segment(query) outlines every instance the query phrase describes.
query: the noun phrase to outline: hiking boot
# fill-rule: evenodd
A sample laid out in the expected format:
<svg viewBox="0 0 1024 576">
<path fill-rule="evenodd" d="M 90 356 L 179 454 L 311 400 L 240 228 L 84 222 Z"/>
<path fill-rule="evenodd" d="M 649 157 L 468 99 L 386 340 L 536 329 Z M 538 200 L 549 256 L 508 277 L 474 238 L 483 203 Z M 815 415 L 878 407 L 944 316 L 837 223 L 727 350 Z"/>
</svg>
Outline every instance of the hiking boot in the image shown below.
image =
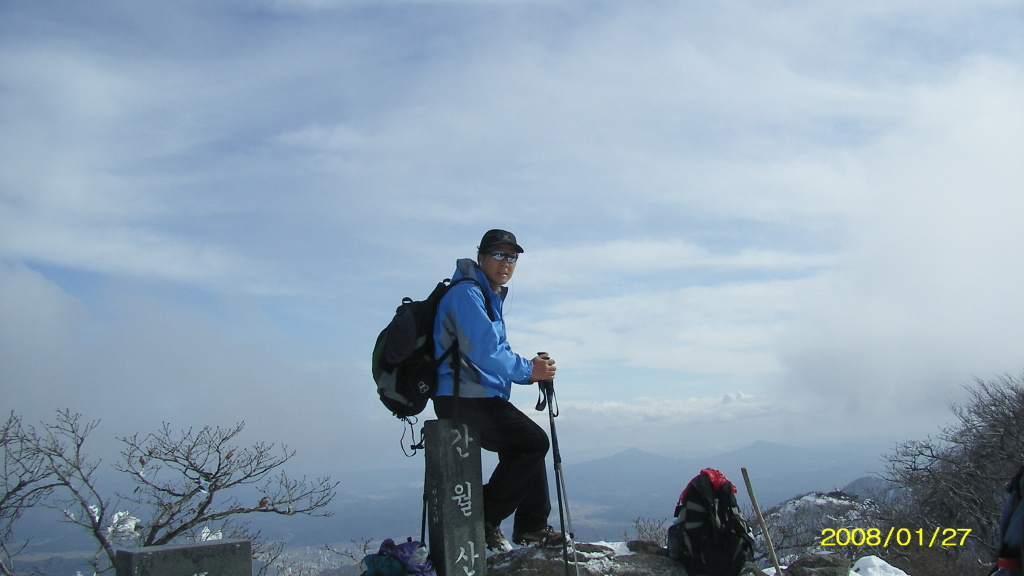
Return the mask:
<svg viewBox="0 0 1024 576">
<path fill-rule="evenodd" d="M 519 545 L 527 545 L 538 544 L 541 546 L 560 546 L 566 542 L 565 535 L 560 532 L 555 531 L 550 525 L 540 530 L 522 533 L 515 530 L 513 532 L 513 542 Z"/>
<path fill-rule="evenodd" d="M 493 526 L 489 523 L 485 523 L 485 539 L 487 548 L 492 551 L 497 552 L 508 552 L 514 549 L 501 531 L 500 526 Z"/>
</svg>

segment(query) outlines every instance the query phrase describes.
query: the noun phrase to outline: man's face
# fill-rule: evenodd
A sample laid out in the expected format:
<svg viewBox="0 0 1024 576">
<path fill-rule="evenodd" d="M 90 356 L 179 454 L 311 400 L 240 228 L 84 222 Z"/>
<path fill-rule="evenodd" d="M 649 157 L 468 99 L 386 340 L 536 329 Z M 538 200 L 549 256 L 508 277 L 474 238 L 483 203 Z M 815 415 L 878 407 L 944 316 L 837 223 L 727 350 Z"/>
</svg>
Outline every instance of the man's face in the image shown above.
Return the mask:
<svg viewBox="0 0 1024 576">
<path fill-rule="evenodd" d="M 478 259 L 478 263 L 481 269 L 484 273 L 492 289 L 496 290 L 501 286 L 505 285 L 511 278 L 516 266 L 515 262 L 510 263 L 507 258 L 504 257 L 500 260 L 494 258 L 491 254 L 494 252 L 500 252 L 507 255 L 518 256 L 515 247 L 509 244 L 500 244 L 488 247 L 480 252 Z"/>
</svg>

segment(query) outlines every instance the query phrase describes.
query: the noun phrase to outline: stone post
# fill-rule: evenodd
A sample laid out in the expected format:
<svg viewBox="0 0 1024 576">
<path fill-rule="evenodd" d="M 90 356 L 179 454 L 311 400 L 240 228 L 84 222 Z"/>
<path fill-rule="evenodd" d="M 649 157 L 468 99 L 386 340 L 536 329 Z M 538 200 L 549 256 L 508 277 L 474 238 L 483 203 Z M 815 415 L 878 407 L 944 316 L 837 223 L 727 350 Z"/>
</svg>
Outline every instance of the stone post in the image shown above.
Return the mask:
<svg viewBox="0 0 1024 576">
<path fill-rule="evenodd" d="M 116 551 L 116 576 L 252 576 L 252 559 L 251 542 L 244 540 L 234 540 L 226 539 L 175 545 L 155 546 Z"/>
<path fill-rule="evenodd" d="M 434 566 L 440 576 L 486 576 L 486 548 L 484 529 L 482 479 L 479 439 L 468 425 L 450 420 L 428 420 L 424 427 L 425 449 L 425 494 L 429 523 L 429 537 L 430 551 Z"/>
</svg>

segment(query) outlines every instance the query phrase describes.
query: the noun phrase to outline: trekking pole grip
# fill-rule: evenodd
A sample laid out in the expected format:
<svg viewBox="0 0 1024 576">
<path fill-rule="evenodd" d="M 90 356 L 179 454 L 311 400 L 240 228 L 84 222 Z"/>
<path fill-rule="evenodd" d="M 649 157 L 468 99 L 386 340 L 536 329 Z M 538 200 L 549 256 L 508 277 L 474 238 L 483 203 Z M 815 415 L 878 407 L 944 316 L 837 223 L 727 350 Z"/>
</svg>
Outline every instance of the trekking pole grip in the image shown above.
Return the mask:
<svg viewBox="0 0 1024 576">
<path fill-rule="evenodd" d="M 539 395 L 538 401 L 536 409 L 541 412 L 546 407 L 554 407 L 554 383 L 552 379 L 537 380 Z M 548 352 L 538 352 L 537 357 L 546 360 L 550 358 Z"/>
<path fill-rule="evenodd" d="M 554 384 L 552 379 L 548 379 L 544 380 L 539 380 L 538 383 L 542 392 L 547 396 L 550 402 L 550 398 L 554 393 Z M 537 356 L 542 359 L 547 360 L 551 357 L 547 352 L 538 352 Z"/>
<path fill-rule="evenodd" d="M 541 387 L 542 391 L 550 395 L 551 392 L 553 392 L 553 379 L 546 379 L 544 380 L 538 380 L 538 385 Z M 544 360 L 550 360 L 550 355 L 546 352 L 537 352 L 537 357 L 538 357 Z"/>
</svg>

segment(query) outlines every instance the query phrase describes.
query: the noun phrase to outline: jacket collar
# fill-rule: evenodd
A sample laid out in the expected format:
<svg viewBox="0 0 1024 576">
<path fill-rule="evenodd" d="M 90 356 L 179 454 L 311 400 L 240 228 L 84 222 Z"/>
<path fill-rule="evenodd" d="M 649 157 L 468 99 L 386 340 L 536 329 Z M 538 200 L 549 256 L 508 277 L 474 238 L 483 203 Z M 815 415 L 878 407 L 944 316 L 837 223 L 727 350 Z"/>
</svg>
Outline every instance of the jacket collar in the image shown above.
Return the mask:
<svg viewBox="0 0 1024 576">
<path fill-rule="evenodd" d="M 475 261 L 469 258 L 465 258 L 457 260 L 457 269 L 453 279 L 468 277 L 475 278 L 485 290 L 489 290 L 491 294 L 494 294 L 504 300 L 508 290 L 507 286 L 501 286 L 497 292 L 492 290 L 486 277 Z"/>
</svg>

